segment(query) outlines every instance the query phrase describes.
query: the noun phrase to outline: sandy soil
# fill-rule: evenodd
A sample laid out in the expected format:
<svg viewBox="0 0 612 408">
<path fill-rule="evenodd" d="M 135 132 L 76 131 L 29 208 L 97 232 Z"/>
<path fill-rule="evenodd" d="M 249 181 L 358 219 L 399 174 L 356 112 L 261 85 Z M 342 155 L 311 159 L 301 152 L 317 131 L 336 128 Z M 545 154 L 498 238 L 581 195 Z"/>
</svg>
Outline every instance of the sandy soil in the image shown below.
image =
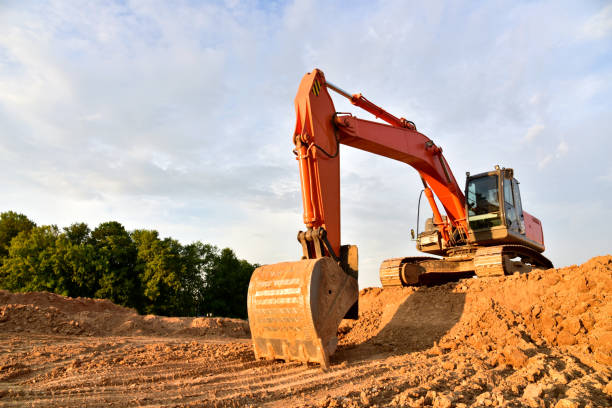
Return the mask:
<svg viewBox="0 0 612 408">
<path fill-rule="evenodd" d="M 360 320 L 343 322 L 339 330 L 340 345 L 327 372 L 314 365 L 254 360 L 246 321 L 220 318 L 172 318 L 140 315 L 104 300 L 72 299 L 46 293 L 12 294 L 0 290 L 0 406 L 58 406 L 295 407 L 464 407 L 468 406 L 543 407 L 611 407 L 612 399 L 612 256 L 594 258 L 584 265 L 499 278 L 467 279 L 456 283 L 427 288 L 365 289 L 360 293 Z"/>
</svg>

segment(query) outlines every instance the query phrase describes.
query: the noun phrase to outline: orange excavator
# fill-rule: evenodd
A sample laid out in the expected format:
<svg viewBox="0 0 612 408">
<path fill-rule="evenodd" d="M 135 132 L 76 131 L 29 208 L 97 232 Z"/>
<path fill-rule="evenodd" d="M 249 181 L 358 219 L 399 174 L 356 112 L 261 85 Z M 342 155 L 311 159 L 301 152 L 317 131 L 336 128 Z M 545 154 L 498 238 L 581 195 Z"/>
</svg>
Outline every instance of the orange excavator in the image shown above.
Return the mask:
<svg viewBox="0 0 612 408">
<path fill-rule="evenodd" d="M 323 368 L 329 367 L 329 356 L 336 350 L 338 326 L 343 318 L 358 319 L 358 261 L 357 246 L 340 244 L 340 145 L 346 145 L 408 164 L 419 173 L 433 216 L 425 221 L 425 230 L 416 235 L 416 249 L 436 257 L 400 257 L 382 261 L 379 273 L 383 287 L 419 285 L 471 276 L 486 277 L 528 272 L 537 268 L 552 268 L 552 263 L 541 254 L 545 249 L 541 222 L 522 209 L 519 186 L 512 169 L 496 167 L 491 171 L 473 175 L 467 174 L 465 191 L 461 190 L 439 146 L 417 130 L 414 122 L 392 115 L 359 94 L 350 94 L 327 81 L 322 71 L 316 69 L 302 78 L 295 100 L 296 124 L 293 140 L 299 169 L 306 230 L 298 233 L 297 238 L 303 250 L 302 260 L 261 266 L 254 271 L 248 289 L 248 315 L 256 358 L 291 360 L 320 363 Z M 336 112 L 329 90 L 334 91 L 386 123 L 360 119 L 350 114 Z M 439 209 L 434 194 L 443 208 Z"/>
</svg>

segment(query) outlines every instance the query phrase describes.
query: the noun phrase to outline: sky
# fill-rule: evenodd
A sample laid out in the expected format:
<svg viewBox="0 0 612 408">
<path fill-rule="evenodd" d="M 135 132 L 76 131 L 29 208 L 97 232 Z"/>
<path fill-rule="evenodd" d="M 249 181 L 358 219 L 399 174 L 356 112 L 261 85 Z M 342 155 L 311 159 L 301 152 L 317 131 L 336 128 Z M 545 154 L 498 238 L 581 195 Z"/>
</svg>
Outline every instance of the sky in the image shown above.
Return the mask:
<svg viewBox="0 0 612 408">
<path fill-rule="evenodd" d="M 465 182 L 465 172 L 480 173 L 498 165 L 513 168 L 520 183 L 524 209 L 543 221 L 547 257 L 558 267 L 582 263 L 594 256 L 611 253 L 612 153 L 612 5 L 604 1 L 287 1 L 2 1 L 0 10 L 0 210 L 21 212 L 40 225 L 85 222 L 92 228 L 108 220 L 120 221 L 128 230 L 147 228 L 186 243 L 200 241 L 234 249 L 238 257 L 262 264 L 298 260 L 302 250 L 295 237 L 303 225 L 297 164 L 291 151 L 295 118 L 293 99 L 303 74 L 319 67 L 328 80 L 352 93 L 361 93 L 390 112 L 412 121 L 442 149 L 461 187 Z M 416 227 L 417 201 L 422 186 L 414 168 L 344 146 L 341 150 L 342 242 L 359 246 L 361 287 L 378 286 L 378 266 L 386 258 L 418 255 L 409 230 Z M 335 97 L 336 108 L 370 120 L 370 115 Z M 422 216 L 432 213 L 423 199 Z"/>
</svg>

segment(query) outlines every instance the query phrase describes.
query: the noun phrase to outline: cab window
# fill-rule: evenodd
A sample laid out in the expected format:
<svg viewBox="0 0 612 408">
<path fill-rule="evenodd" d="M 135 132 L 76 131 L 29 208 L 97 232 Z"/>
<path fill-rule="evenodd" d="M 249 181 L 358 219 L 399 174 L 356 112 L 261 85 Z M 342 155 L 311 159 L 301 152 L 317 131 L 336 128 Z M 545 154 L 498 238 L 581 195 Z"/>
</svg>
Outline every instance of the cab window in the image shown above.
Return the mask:
<svg viewBox="0 0 612 408">
<path fill-rule="evenodd" d="M 486 176 L 470 180 L 468 184 L 468 198 L 467 196 L 469 215 L 478 215 L 491 213 L 499 211 L 499 206 L 497 176 Z"/>
<path fill-rule="evenodd" d="M 489 228 L 495 226 L 501 225 L 499 196 L 498 183 L 498 175 L 492 175 L 475 178 L 468 181 L 467 190 L 467 196 L 468 216 L 471 228 L 474 229 Z"/>
<path fill-rule="evenodd" d="M 504 179 L 504 196 L 506 220 L 506 224 L 508 228 L 512 229 L 519 230 L 519 225 L 518 221 L 517 214 L 515 207 L 512 188 L 512 179 Z"/>
</svg>

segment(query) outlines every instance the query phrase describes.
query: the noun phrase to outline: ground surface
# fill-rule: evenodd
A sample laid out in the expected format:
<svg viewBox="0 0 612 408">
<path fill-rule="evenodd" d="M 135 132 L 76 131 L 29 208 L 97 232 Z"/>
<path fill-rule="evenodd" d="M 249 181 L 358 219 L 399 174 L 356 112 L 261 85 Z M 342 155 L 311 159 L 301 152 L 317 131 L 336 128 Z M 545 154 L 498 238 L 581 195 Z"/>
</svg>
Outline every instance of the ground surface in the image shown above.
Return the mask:
<svg viewBox="0 0 612 408">
<path fill-rule="evenodd" d="M 585 265 L 500 278 L 471 279 L 432 288 L 364 289 L 360 296 L 360 320 L 343 322 L 339 331 L 340 345 L 326 373 L 315 365 L 254 360 L 246 322 L 236 319 L 143 317 L 107 301 L 65 298 L 47 293 L 14 294 L 0 291 L 0 406 L 214 406 L 321 407 L 404 406 L 463 407 L 467 406 L 612 407 L 612 256 L 594 258 Z"/>
</svg>

